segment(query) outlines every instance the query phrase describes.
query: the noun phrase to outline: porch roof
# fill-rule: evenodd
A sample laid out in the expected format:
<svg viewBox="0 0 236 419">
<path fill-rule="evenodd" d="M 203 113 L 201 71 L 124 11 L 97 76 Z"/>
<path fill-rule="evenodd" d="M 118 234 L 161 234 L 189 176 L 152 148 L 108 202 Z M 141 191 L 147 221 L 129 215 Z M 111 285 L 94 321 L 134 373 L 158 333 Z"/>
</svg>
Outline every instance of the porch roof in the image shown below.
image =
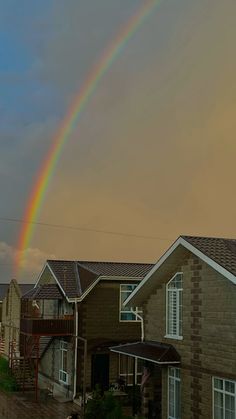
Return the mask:
<svg viewBox="0 0 236 419">
<path fill-rule="evenodd" d="M 145 341 L 143 342 L 127 343 L 127 344 L 111 347 L 110 350 L 117 353 L 130 356 L 135 357 L 155 363 L 161 365 L 176 364 L 180 364 L 180 356 L 176 350 L 172 345 L 159 342 L 151 341 Z"/>
<path fill-rule="evenodd" d="M 43 284 L 32 289 L 25 294 L 23 295 L 22 299 L 37 300 L 44 299 L 48 299 L 52 300 L 54 299 L 58 300 L 63 298 L 62 294 L 57 284 Z"/>
</svg>

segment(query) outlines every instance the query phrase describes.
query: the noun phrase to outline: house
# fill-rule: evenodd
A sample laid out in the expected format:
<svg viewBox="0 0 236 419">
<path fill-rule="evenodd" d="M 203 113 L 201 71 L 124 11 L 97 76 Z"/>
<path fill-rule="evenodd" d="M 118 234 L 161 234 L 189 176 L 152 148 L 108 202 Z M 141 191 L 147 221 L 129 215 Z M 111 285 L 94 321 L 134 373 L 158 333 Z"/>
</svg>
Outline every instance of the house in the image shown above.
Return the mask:
<svg viewBox="0 0 236 419">
<path fill-rule="evenodd" d="M 142 387 L 143 401 L 143 413 L 148 417 L 175 419 L 201 419 L 236 418 L 236 240 L 216 238 L 180 236 L 164 254 L 127 299 L 125 304 L 143 307 L 144 331 L 144 341 L 112 347 L 114 353 L 130 355 L 131 359 L 139 357 L 145 364 Z"/>
<path fill-rule="evenodd" d="M 9 284 L 10 283 L 1 283 L 0 286 L 0 331 L 1 331 L 2 315 L 2 308 L 3 300 L 6 294 Z"/>
<path fill-rule="evenodd" d="M 82 393 L 85 398 L 85 390 L 90 391 L 98 384 L 105 389 L 122 377 L 126 380 L 127 384 L 131 384 L 132 370 L 129 375 L 124 375 L 124 365 L 128 361 L 128 357 L 110 353 L 109 347 L 113 345 L 140 339 L 141 328 L 140 313 L 138 308 L 132 309 L 123 307 L 123 302 L 154 265 L 149 264 L 133 263 L 98 262 L 53 260 L 48 260 L 43 269 L 33 290 L 24 295 L 22 302 L 21 334 L 24 338 L 23 346 L 30 352 L 30 344 L 34 349 L 34 353 L 38 352 L 38 359 L 36 368 L 39 372 L 39 383 L 36 378 L 36 386 L 53 387 L 54 391 L 67 397 L 75 398 Z M 46 348 L 40 355 L 40 339 L 43 335 L 50 338 Z M 136 364 L 136 380 L 140 380 L 141 374 Z"/>
<path fill-rule="evenodd" d="M 3 292 L 2 309 L 2 316 L 1 339 L 1 344 L 2 352 L 4 356 L 9 357 L 10 342 L 14 342 L 14 345 L 18 346 L 19 344 L 20 315 L 21 309 L 21 299 L 22 295 L 34 286 L 34 284 L 20 284 L 14 279 L 12 279 L 9 284 L 1 284 L 0 289 L 1 287 Z"/>
<path fill-rule="evenodd" d="M 4 346 L 5 348 L 4 342 L 2 326 L 2 308 L 3 300 L 6 294 L 9 284 L 10 283 L 4 283 L 0 284 L 0 355 L 3 355 L 4 353 Z"/>
</svg>

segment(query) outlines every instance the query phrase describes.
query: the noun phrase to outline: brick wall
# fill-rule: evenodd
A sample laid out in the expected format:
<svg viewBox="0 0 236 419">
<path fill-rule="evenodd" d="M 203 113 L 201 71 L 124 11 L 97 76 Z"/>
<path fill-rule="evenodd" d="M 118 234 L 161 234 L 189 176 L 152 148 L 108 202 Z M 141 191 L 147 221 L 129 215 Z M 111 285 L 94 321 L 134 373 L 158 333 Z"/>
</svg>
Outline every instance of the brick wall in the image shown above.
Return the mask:
<svg viewBox="0 0 236 419">
<path fill-rule="evenodd" d="M 181 357 L 181 385 L 182 407 L 182 419 L 210 418 L 212 414 L 212 376 L 218 376 L 236 379 L 236 287 L 231 282 L 193 255 L 189 254 L 189 257 L 178 266 L 173 267 L 173 271 L 167 275 L 162 274 L 162 278 L 157 279 L 163 284 L 150 296 L 144 307 L 145 313 L 145 338 L 169 343 L 175 346 Z M 166 331 L 166 296 L 165 285 L 177 271 L 183 271 L 183 341 L 164 338 Z M 167 418 L 167 371 L 163 371 L 162 407 L 163 418 Z"/>
</svg>

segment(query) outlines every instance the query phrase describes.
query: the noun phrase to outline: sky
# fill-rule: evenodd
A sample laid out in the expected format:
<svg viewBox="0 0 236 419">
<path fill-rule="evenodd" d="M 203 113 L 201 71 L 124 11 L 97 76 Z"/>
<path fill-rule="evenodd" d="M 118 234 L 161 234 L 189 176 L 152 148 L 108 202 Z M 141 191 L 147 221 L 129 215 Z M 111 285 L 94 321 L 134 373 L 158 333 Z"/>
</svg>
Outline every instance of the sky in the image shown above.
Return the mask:
<svg viewBox="0 0 236 419">
<path fill-rule="evenodd" d="M 17 279 L 21 282 L 34 282 L 47 258 L 144 262 L 155 262 L 180 234 L 236 238 L 236 197 L 234 189 L 236 143 L 234 137 L 236 129 L 236 57 L 235 50 L 236 28 L 235 22 L 236 0 L 162 0 L 127 43 L 108 71 L 100 81 L 69 138 L 53 175 L 38 221 L 50 224 L 79 227 L 85 230 L 37 226 L 25 255 L 24 268 Z M 39 171 L 57 130 L 85 79 L 104 51 L 145 0 L 82 0 L 2 0 L 0 19 L 0 191 L 0 282 L 7 282 L 13 277 L 12 269 L 22 223 L 5 220 L 22 219 Z"/>
</svg>

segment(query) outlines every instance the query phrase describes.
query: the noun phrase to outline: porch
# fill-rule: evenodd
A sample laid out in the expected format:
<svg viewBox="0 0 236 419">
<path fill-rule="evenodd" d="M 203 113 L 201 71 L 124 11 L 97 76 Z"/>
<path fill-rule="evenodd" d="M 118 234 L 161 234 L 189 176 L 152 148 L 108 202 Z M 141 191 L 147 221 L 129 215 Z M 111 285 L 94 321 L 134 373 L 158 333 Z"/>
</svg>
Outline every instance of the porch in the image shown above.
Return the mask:
<svg viewBox="0 0 236 419">
<path fill-rule="evenodd" d="M 139 413 L 139 408 L 136 404 L 135 397 L 133 400 L 133 414 L 141 413 L 144 417 L 149 419 L 153 418 L 158 419 L 162 419 L 162 403 L 163 377 L 165 381 L 166 374 L 162 374 L 167 371 L 167 367 L 178 367 L 180 363 L 180 357 L 178 353 L 172 345 L 170 345 L 152 341 L 145 341 L 143 342 L 139 342 L 111 347 L 110 350 L 121 355 L 125 355 L 129 357 L 133 360 L 133 383 L 135 383 L 135 361 L 138 359 L 143 361 L 143 369 L 140 388 L 141 402 L 140 412 Z"/>
</svg>

